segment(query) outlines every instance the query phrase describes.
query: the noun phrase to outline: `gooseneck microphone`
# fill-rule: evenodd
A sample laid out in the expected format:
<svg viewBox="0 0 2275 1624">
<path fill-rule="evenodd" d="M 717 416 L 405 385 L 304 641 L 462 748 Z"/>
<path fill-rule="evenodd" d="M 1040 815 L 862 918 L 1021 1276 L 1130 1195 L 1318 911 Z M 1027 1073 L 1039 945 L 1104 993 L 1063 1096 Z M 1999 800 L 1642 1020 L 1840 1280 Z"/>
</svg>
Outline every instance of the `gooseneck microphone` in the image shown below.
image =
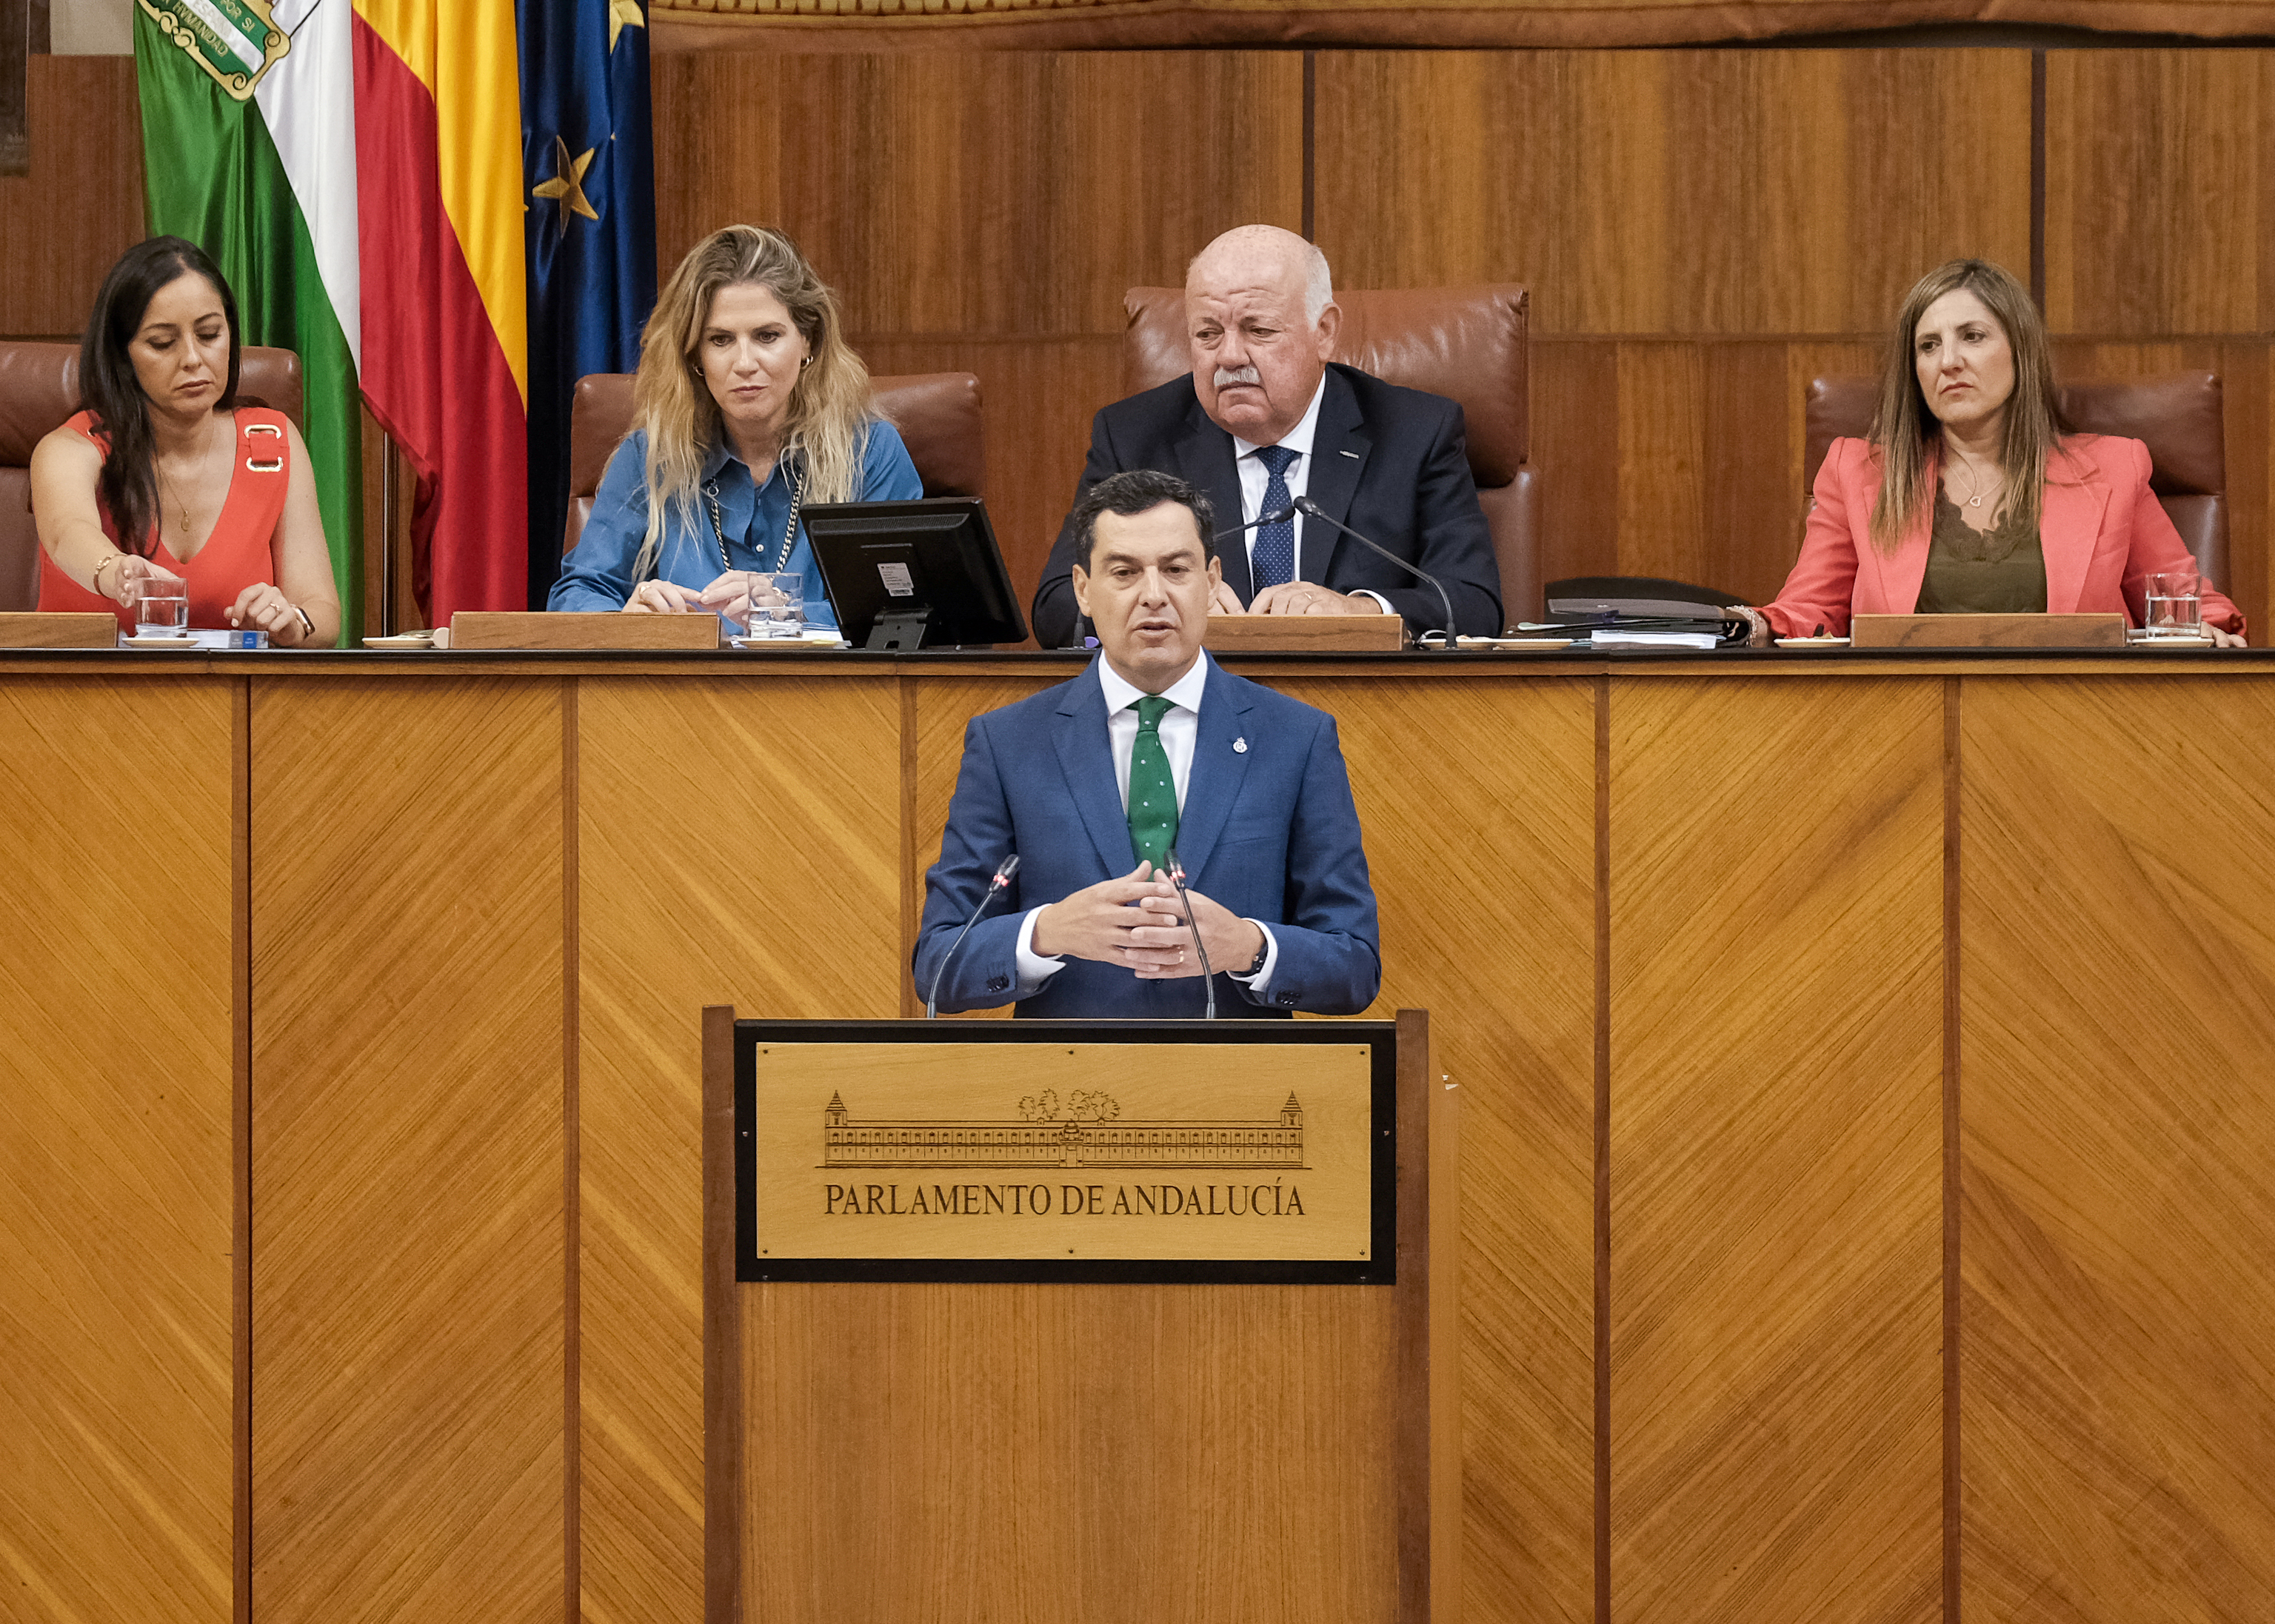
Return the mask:
<svg viewBox="0 0 2275 1624">
<path fill-rule="evenodd" d="M 1444 651 L 1449 653 L 1455 651 L 1457 634 L 1449 597 L 1439 579 L 1329 515 L 1307 495 L 1295 497 L 1294 507 L 1304 515 L 1325 523 L 1434 588 L 1440 599 L 1445 613 Z"/>
<path fill-rule="evenodd" d="M 1283 522 L 1292 518 L 1296 511 L 1296 506 L 1291 505 L 1262 514 L 1255 519 L 1216 533 L 1210 540 L 1213 547 L 1235 538 L 1260 526 Z"/>
<path fill-rule="evenodd" d="M 1165 854 L 1162 868 L 1171 880 L 1184 907 L 1186 919 L 1201 966 L 1205 993 L 1205 1018 L 1213 1021 L 1217 1016 L 1213 973 L 1187 890 L 1185 870 L 1175 849 L 1171 847 Z"/>
<path fill-rule="evenodd" d="M 927 995 L 926 1008 L 926 1019 L 936 1018 L 936 998 L 946 971 L 964 939 L 991 901 L 1005 889 L 1019 866 L 1019 857 L 1015 853 L 1006 857 L 994 872 L 981 898 L 944 956 L 936 971 Z"/>
</svg>

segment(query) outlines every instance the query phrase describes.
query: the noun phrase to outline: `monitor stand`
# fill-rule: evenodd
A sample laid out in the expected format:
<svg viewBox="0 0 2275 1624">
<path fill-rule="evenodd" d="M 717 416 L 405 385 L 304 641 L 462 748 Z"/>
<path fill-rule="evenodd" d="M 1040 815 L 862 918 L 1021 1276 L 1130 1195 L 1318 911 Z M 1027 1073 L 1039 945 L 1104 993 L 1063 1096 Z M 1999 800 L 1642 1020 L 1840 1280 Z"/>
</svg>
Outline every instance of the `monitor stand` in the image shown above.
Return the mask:
<svg viewBox="0 0 2275 1624">
<path fill-rule="evenodd" d="M 881 614 L 874 619 L 864 647 L 871 651 L 914 651 L 921 647 L 932 613 L 928 606 L 903 613 Z"/>
</svg>

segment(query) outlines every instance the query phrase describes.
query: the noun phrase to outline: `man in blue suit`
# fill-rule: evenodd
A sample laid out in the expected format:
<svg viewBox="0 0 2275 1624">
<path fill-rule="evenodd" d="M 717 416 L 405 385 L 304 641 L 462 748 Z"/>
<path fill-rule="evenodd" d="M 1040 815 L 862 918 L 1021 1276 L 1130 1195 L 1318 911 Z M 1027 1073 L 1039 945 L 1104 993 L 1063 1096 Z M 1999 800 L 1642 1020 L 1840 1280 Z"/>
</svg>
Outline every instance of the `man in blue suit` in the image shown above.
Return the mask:
<svg viewBox="0 0 2275 1624">
<path fill-rule="evenodd" d="M 1380 982 L 1377 916 L 1353 798 L 1332 716 L 1221 670 L 1201 650 L 1212 594 L 1221 580 L 1208 500 L 1173 475 L 1137 470 L 1100 481 L 1078 507 L 1072 589 L 1095 626 L 1101 653 L 1078 678 L 971 721 L 939 862 L 931 871 L 913 966 L 917 985 L 951 1011 L 1016 1001 L 1022 1016 L 1198 1016 L 1204 1008 L 1195 927 L 1217 976 L 1220 1010 L 1242 1016 L 1357 1013 L 1374 1000 Z M 1005 857 L 1021 859 L 1004 901 L 949 953 Z M 1191 918 L 1160 866 L 1173 850 L 1187 869 Z"/>
</svg>

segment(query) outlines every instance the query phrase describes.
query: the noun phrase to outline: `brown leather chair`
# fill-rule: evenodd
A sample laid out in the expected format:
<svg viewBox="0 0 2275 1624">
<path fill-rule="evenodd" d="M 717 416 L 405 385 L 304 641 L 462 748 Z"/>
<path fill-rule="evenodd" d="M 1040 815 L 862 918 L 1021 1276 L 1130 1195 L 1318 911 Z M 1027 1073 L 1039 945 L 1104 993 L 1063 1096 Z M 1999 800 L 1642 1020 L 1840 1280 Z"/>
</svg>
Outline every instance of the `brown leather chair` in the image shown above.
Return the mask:
<svg viewBox="0 0 2275 1624">
<path fill-rule="evenodd" d="M 1493 538 L 1500 579 L 1504 621 L 1510 623 L 1537 616 L 1543 603 L 1537 549 L 1538 480 L 1529 459 L 1528 292 L 1522 285 L 1485 284 L 1437 289 L 1337 291 L 1342 321 L 1334 358 L 1390 382 L 1454 398 L 1463 408 L 1469 461 Z M 1125 396 L 1163 384 L 1190 371 L 1181 288 L 1132 288 L 1124 296 L 1127 316 L 1122 384 Z"/>
<path fill-rule="evenodd" d="M 77 344 L 0 342 L 0 611 L 35 610 L 39 593 L 39 544 L 30 505 L 29 460 L 38 442 L 79 411 Z M 298 425 L 302 421 L 302 386 L 299 358 L 289 350 L 248 346 L 240 352 L 239 400 L 283 411 Z"/>
<path fill-rule="evenodd" d="M 927 496 L 981 496 L 985 470 L 985 444 L 979 379 L 967 372 L 873 377 L 871 404 L 901 433 Z M 608 457 L 631 427 L 632 418 L 632 374 L 590 374 L 578 380 L 571 404 L 571 502 L 564 525 L 563 553 L 573 549 L 590 515 Z"/>
<path fill-rule="evenodd" d="M 2147 445 L 2152 462 L 2151 486 L 2204 576 L 2224 592 L 2228 586 L 2228 518 L 2225 491 L 2224 414 L 2222 379 L 2214 372 L 2183 372 L 2133 378 L 2084 381 L 2058 386 L 2060 411 L 2078 431 L 2139 439 Z M 1878 381 L 1871 376 L 1817 377 L 1806 389 L 1804 488 L 1811 489 L 1833 438 L 1865 435 L 1873 412 Z"/>
</svg>

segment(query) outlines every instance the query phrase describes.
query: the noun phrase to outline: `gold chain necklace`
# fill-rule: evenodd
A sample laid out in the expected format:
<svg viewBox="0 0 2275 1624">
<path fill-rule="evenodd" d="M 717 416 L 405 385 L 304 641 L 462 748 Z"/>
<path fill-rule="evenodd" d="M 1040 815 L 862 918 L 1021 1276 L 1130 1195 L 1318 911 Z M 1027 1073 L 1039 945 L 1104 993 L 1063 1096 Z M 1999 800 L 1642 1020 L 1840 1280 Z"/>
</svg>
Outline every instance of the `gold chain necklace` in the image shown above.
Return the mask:
<svg viewBox="0 0 2275 1624">
<path fill-rule="evenodd" d="M 183 535 L 186 538 L 190 532 L 189 503 L 181 495 L 178 487 L 161 462 L 158 465 L 158 472 L 168 491 L 173 497 L 180 510 L 179 525 Z M 217 415 L 209 416 L 208 436 L 196 459 L 200 473 L 204 465 L 209 461 L 215 429 L 219 421 Z"/>
</svg>

